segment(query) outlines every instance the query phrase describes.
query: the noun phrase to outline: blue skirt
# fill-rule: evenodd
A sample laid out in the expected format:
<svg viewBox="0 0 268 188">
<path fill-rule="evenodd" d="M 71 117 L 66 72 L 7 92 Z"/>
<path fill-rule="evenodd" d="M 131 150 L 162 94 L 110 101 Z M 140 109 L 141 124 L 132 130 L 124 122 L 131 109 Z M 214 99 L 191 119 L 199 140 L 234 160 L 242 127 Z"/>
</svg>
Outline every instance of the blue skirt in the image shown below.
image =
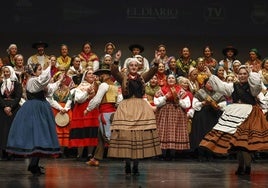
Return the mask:
<svg viewBox="0 0 268 188">
<path fill-rule="evenodd" d="M 56 125 L 53 113 L 50 104 L 45 100 L 35 100 L 29 100 L 24 103 L 17 113 L 12 123 L 9 134 L 7 144 L 7 152 L 19 155 L 29 156 L 36 155 L 52 155 L 60 153 L 60 149 L 57 136 L 56 129 Z"/>
</svg>

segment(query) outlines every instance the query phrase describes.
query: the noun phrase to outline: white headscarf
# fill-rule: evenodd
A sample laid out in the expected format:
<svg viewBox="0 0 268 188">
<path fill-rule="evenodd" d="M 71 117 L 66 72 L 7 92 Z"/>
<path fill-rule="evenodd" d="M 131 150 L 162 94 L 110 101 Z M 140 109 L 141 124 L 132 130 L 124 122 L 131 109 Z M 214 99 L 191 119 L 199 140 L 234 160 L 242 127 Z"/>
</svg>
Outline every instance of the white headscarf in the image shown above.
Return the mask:
<svg viewBox="0 0 268 188">
<path fill-rule="evenodd" d="M 3 75 L 3 82 L 1 88 L 1 90 L 2 96 L 7 88 L 8 91 L 11 91 L 14 87 L 13 83 L 11 82 L 14 81 L 18 81 L 18 79 L 13 68 L 14 67 L 8 66 L 4 66 L 3 65 L 2 70 L 5 68 L 8 68 L 10 71 L 10 76 L 9 78 L 5 78 Z"/>
<path fill-rule="evenodd" d="M 17 48 L 17 45 L 15 44 L 10 44 L 10 45 L 7 50 L 7 53 L 10 54 L 11 47 L 12 48 L 14 47 Z"/>
<path fill-rule="evenodd" d="M 128 58 L 126 61 L 126 65 L 127 69 L 129 65 L 131 62 L 137 62 L 138 64 L 142 64 L 138 59 L 134 57 L 135 58 Z"/>
</svg>

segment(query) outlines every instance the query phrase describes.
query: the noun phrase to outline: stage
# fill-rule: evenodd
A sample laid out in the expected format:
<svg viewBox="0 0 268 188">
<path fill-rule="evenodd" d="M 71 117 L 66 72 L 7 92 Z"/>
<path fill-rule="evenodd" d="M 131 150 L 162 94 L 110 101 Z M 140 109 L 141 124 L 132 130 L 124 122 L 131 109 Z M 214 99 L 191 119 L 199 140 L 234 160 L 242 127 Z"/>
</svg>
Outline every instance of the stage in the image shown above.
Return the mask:
<svg viewBox="0 0 268 188">
<path fill-rule="evenodd" d="M 256 161 L 252 163 L 252 174 L 249 176 L 238 176 L 234 175 L 237 165 L 236 160 L 221 159 L 217 159 L 210 162 L 201 162 L 191 159 L 178 159 L 171 161 L 164 161 L 156 159 L 151 159 L 141 160 L 139 168 L 140 172 L 140 176 L 134 176 L 126 177 L 124 171 L 124 161 L 116 159 L 106 159 L 100 163 L 99 167 L 88 166 L 85 162 L 78 161 L 74 158 L 70 158 L 64 159 L 60 158 L 52 159 L 42 158 L 39 163 L 45 167 L 46 174 L 36 177 L 26 170 L 30 159 L 19 158 L 14 160 L 4 161 L 0 161 L 0 188 L 37 188 L 41 187 L 54 188 L 125 188 L 154 188 L 158 187 L 171 188 L 175 187 L 190 188 L 197 188 L 224 187 L 236 188 L 241 187 L 245 188 L 250 187 L 268 187 L 268 160 L 264 159 Z"/>
</svg>

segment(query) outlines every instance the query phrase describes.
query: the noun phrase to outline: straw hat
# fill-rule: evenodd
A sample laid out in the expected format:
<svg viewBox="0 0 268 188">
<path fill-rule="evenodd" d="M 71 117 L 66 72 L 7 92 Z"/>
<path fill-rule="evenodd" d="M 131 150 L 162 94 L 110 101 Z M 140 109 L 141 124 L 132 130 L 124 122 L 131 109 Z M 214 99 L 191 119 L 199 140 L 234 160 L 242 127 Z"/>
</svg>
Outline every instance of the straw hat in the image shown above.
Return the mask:
<svg viewBox="0 0 268 188">
<path fill-rule="evenodd" d="M 69 118 L 68 114 L 66 113 L 62 113 L 58 112 L 55 117 L 55 121 L 56 123 L 59 127 L 63 127 L 67 125 L 68 125 L 70 119 Z"/>
</svg>

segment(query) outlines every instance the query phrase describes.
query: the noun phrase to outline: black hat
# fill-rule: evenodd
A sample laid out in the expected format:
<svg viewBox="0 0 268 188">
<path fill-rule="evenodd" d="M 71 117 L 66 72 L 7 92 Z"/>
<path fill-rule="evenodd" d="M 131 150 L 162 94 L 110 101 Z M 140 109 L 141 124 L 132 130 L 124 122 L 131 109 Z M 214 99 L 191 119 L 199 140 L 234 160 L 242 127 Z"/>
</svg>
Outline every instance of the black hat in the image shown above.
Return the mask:
<svg viewBox="0 0 268 188">
<path fill-rule="evenodd" d="M 132 51 L 133 51 L 134 48 L 136 48 L 140 49 L 140 53 L 142 53 L 144 51 L 144 47 L 141 45 L 137 44 L 133 44 L 129 46 L 129 50 Z"/>
<path fill-rule="evenodd" d="M 232 46 L 228 46 L 222 50 L 223 55 L 227 56 L 226 55 L 227 51 L 231 50 L 232 51 L 233 51 L 235 57 L 238 53 L 238 50 Z"/>
<path fill-rule="evenodd" d="M 47 48 L 48 46 L 48 44 L 44 42 L 40 41 L 36 42 L 32 44 L 32 48 L 38 49 L 37 48 L 37 46 L 44 46 L 44 48 Z"/>
<path fill-rule="evenodd" d="M 109 69 L 99 68 L 101 69 L 96 70 L 93 74 L 97 75 L 104 74 L 111 74 L 111 70 Z"/>
</svg>

